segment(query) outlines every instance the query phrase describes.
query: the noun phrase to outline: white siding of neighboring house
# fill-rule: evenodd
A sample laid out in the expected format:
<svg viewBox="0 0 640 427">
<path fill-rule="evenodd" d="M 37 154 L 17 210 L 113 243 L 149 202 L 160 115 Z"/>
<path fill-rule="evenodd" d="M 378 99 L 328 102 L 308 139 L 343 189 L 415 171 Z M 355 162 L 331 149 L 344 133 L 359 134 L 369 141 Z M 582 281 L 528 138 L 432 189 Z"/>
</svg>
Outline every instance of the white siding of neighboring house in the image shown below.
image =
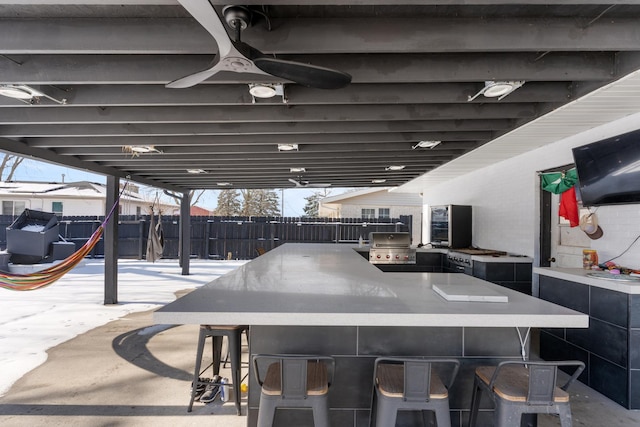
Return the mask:
<svg viewBox="0 0 640 427">
<path fill-rule="evenodd" d="M 640 121 L 640 113 L 582 133 L 454 179 L 442 184 L 423 189 L 425 208 L 426 213 L 429 205 L 454 204 L 467 204 L 473 206 L 473 244 L 478 247 L 502 250 L 527 255 L 538 260 L 540 190 L 537 172 L 573 163 L 571 148 L 583 145 L 623 133 L 638 129 Z M 600 260 L 606 260 L 622 254 L 640 233 L 640 204 L 602 206 L 597 208 L 599 223 L 604 231 L 604 236 L 597 240 L 587 240 L 591 248 L 597 250 Z M 640 241 L 614 262 L 633 268 L 640 268 Z"/>
<path fill-rule="evenodd" d="M 350 198 L 349 193 L 329 198 L 329 200 L 334 198 L 339 199 L 334 202 L 326 203 L 321 201 L 319 209 L 319 216 L 323 217 L 340 218 L 361 218 L 362 209 L 375 209 L 376 218 L 380 208 L 390 208 L 390 218 L 397 218 L 404 215 L 412 215 L 412 241 L 414 245 L 421 243 L 420 237 L 421 229 L 422 201 L 421 197 L 417 194 L 405 193 L 395 193 L 389 192 L 385 189 L 367 194 L 357 195 L 358 191 L 354 192 L 354 196 Z"/>
<path fill-rule="evenodd" d="M 64 216 L 104 216 L 106 211 L 106 203 L 104 189 L 96 184 L 97 190 L 86 187 L 77 188 L 71 185 L 62 189 L 45 192 L 46 184 L 41 185 L 26 182 L 23 187 L 20 183 L 5 183 L 5 187 L 15 187 L 10 190 L 0 190 L 0 201 L 24 201 L 27 209 L 39 210 L 47 212 L 53 212 L 53 202 L 62 202 Z M 120 215 L 136 215 L 139 206 L 141 215 L 149 215 L 151 202 L 124 196 L 120 201 Z M 170 214 L 175 206 L 163 205 L 163 214 Z"/>
</svg>

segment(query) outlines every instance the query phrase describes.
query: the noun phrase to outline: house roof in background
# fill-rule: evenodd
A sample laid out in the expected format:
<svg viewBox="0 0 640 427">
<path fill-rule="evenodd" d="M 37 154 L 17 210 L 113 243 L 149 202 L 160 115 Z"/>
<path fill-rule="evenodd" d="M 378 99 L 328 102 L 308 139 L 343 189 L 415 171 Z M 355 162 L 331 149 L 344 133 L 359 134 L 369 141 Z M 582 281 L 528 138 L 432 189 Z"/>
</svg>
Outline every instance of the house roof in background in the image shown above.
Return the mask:
<svg viewBox="0 0 640 427">
<path fill-rule="evenodd" d="M 106 186 L 103 184 L 84 181 L 65 183 L 22 182 L 16 181 L 11 181 L 7 182 L 0 182 L 0 197 L 7 196 L 33 197 L 44 198 L 74 198 L 97 199 L 105 199 L 106 195 Z M 145 201 L 141 195 L 128 191 L 123 194 L 123 199 L 133 201 Z"/>
<path fill-rule="evenodd" d="M 374 203 L 389 203 L 406 206 L 422 206 L 422 197 L 416 193 L 405 194 L 396 192 L 389 192 L 389 188 L 366 188 L 347 192 L 334 196 L 324 197 L 319 202 L 324 205 L 331 204 L 357 203 L 359 201 L 367 201 Z"/>
</svg>

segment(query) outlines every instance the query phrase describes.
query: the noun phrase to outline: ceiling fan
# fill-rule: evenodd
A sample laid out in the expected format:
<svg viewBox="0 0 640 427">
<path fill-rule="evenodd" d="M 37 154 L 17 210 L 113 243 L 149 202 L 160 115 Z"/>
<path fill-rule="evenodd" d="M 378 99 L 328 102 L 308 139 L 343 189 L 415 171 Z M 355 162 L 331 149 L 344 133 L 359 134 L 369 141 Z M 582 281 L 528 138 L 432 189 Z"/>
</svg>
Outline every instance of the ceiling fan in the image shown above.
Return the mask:
<svg viewBox="0 0 640 427">
<path fill-rule="evenodd" d="M 247 44 L 240 41 L 240 32 L 250 24 L 250 12 L 247 8 L 238 6 L 226 6 L 223 11 L 226 23 L 235 31 L 235 40 L 230 38 L 218 13 L 207 0 L 178 0 L 181 4 L 214 38 L 218 46 L 218 53 L 211 67 L 168 83 L 166 88 L 187 88 L 198 84 L 219 72 L 226 71 L 272 76 L 285 79 L 304 86 L 323 89 L 337 89 L 347 86 L 351 81 L 351 76 L 343 72 L 309 64 L 284 60 L 268 56 Z"/>
<path fill-rule="evenodd" d="M 303 180 L 300 178 L 296 180 L 296 179 L 289 178 L 288 180 L 294 184 L 296 188 L 325 188 L 331 186 L 331 184 L 329 183 L 311 183 L 308 181 Z"/>
</svg>

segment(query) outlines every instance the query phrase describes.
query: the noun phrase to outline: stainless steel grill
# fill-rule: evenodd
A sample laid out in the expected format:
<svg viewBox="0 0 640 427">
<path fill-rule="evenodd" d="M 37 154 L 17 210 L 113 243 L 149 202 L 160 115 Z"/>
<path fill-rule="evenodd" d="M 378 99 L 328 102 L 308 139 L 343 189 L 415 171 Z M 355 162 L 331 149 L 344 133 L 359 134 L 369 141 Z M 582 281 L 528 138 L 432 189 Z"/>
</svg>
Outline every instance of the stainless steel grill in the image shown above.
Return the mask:
<svg viewBox="0 0 640 427">
<path fill-rule="evenodd" d="M 409 233 L 403 232 L 371 232 L 369 236 L 370 249 L 369 254 L 369 262 L 376 264 L 416 264 L 416 250 L 411 248 L 411 237 Z"/>
</svg>

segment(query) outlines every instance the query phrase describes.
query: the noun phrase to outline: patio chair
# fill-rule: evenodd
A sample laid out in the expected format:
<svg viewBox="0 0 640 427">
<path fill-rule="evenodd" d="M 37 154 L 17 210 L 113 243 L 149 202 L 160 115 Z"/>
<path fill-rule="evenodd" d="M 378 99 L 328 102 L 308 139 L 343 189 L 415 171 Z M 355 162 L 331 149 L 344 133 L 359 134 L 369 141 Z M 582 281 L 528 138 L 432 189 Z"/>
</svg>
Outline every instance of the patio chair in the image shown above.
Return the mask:
<svg viewBox="0 0 640 427">
<path fill-rule="evenodd" d="M 494 427 L 505 427 L 520 426 L 523 414 L 558 414 L 562 427 L 571 427 L 572 423 L 569 396 L 567 390 L 585 368 L 584 363 L 579 361 L 557 361 L 553 362 L 539 361 L 534 362 L 518 361 L 506 361 L 494 366 L 483 366 L 476 368 L 469 426 L 475 427 L 477 419 L 482 391 L 488 391 L 495 405 L 494 420 Z M 560 387 L 556 386 L 557 370 L 559 366 L 576 368 L 566 383 Z"/>
<path fill-rule="evenodd" d="M 253 360 L 255 377 L 261 388 L 257 427 L 271 427 L 273 424 L 276 408 L 311 408 L 313 412 L 314 427 L 329 427 L 328 391 L 333 379 L 335 368 L 335 362 L 333 358 L 326 356 L 300 355 L 266 355 L 262 354 L 254 356 Z M 264 367 L 268 364 L 264 378 L 261 374 L 260 366 Z"/>
<path fill-rule="evenodd" d="M 375 360 L 374 368 L 374 386 L 370 419 L 370 426 L 391 427 L 395 426 L 398 410 L 422 410 L 425 425 L 430 425 L 429 410 L 434 413 L 438 427 L 451 427 L 448 390 L 455 380 L 459 369 L 460 361 L 453 359 L 427 359 L 382 357 Z M 434 364 L 449 366 L 448 382 L 443 382 L 438 374 L 432 369 Z"/>
</svg>

